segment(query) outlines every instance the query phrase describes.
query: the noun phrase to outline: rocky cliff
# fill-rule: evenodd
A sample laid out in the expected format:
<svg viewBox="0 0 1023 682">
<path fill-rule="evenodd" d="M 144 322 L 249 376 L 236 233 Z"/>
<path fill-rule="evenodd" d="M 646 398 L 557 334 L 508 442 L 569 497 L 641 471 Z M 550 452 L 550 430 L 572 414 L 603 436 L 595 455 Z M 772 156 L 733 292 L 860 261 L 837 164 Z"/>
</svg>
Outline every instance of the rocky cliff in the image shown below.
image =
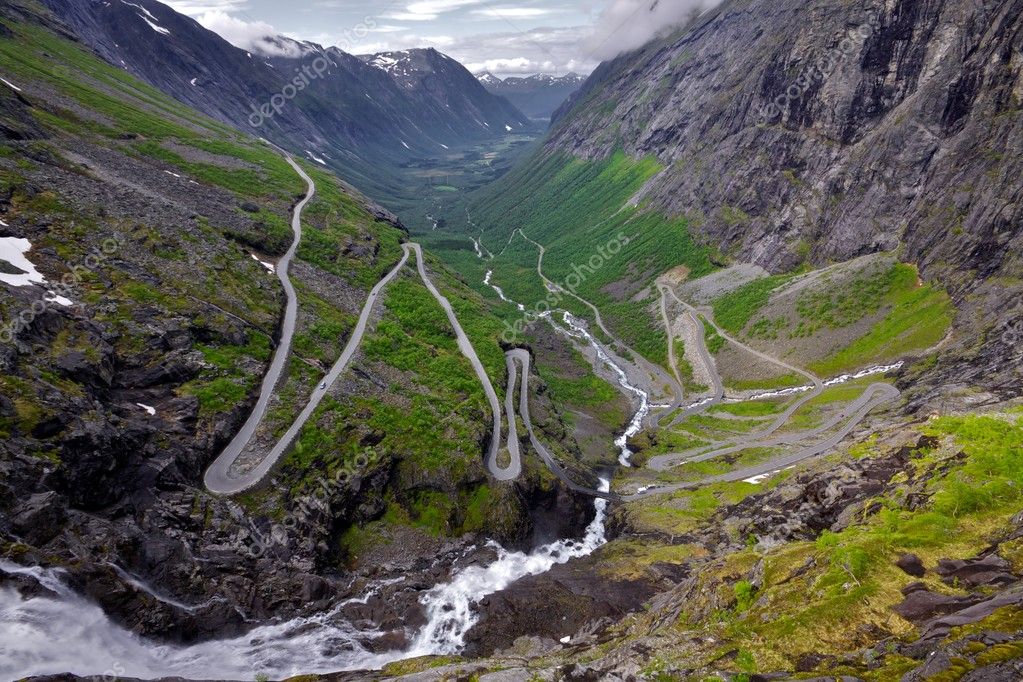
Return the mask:
<svg viewBox="0 0 1023 682">
<path fill-rule="evenodd" d="M 755 263 L 776 272 L 790 270 L 805 262 L 818 265 L 879 251 L 898 251 L 903 259 L 920 265 L 923 278 L 946 286 L 957 303 L 971 302 L 957 323 L 964 332 L 954 370 L 941 373 L 943 381 L 967 384 L 975 380 L 1009 393 L 1013 375 L 1003 373 L 1017 335 L 1023 189 L 1019 182 L 1023 134 L 1023 7 L 1018 0 L 960 0 L 877 2 L 826 2 L 735 0 L 726 2 L 667 37 L 603 65 L 558 115 L 546 148 L 590 158 L 604 157 L 619 148 L 634 156 L 654 155 L 666 168 L 645 187 L 642 198 L 661 213 L 689 216 L 700 239 L 734 260 Z"/>
</svg>

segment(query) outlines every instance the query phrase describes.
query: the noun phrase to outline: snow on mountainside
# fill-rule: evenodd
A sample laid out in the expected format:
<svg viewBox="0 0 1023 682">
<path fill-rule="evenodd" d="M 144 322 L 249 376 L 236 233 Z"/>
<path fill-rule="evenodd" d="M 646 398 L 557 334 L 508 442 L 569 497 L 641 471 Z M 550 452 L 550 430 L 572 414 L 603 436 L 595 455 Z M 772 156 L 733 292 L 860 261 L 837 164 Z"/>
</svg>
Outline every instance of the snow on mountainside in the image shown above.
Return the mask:
<svg viewBox="0 0 1023 682">
<path fill-rule="evenodd" d="M 477 76 L 478 81 L 491 93 L 506 98 L 530 117 L 536 119 L 550 119 L 555 111 L 574 93 L 582 86 L 586 78 L 574 73 L 570 73 L 564 76 L 556 76 L 548 74 L 537 74 L 527 77 L 510 77 L 502 79 L 489 72 L 483 72 Z"/>
<path fill-rule="evenodd" d="M 363 191 L 379 198 L 403 190 L 387 169 L 402 166 L 412 158 L 433 154 L 439 147 L 471 144 L 505 134 L 505 126 L 525 127 L 529 120 L 505 101 L 486 92 L 462 65 L 434 51 L 411 50 L 409 72 L 399 78 L 339 49 L 278 35 L 262 37 L 250 53 L 233 45 L 191 19 L 154 0 L 113 0 L 108 2 L 73 0 L 42 0 L 81 40 L 106 60 L 206 114 L 302 154 L 308 149 L 321 158 L 335 159 L 338 170 Z M 295 85 L 296 74 L 303 74 L 300 86 Z"/>
<path fill-rule="evenodd" d="M 430 104 L 441 106 L 460 118 L 469 118 L 479 126 L 498 131 L 524 129 L 530 126 L 529 118 L 505 99 L 488 91 L 462 64 L 432 48 L 379 53 L 358 57 L 368 65 L 385 73 L 405 91 L 424 100 Z"/>
</svg>

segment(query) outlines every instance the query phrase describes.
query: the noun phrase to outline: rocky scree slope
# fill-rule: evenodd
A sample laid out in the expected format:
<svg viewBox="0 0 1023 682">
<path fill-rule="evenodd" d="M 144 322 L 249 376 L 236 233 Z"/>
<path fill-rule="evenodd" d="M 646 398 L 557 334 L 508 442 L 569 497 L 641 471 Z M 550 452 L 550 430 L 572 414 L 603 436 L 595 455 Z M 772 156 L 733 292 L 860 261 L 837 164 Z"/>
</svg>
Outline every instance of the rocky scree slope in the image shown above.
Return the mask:
<svg viewBox="0 0 1023 682">
<path fill-rule="evenodd" d="M 71 0 L 45 0 L 46 5 L 107 62 L 126 70 L 178 100 L 218 120 L 270 140 L 302 156 L 319 158 L 352 183 L 379 200 L 402 194 L 403 184 L 394 178 L 398 168 L 414 157 L 441 154 L 445 148 L 505 135 L 505 126 L 522 124 L 527 119 L 505 101 L 484 91 L 460 64 L 435 52 L 429 60 L 443 66 L 442 77 L 431 79 L 427 88 L 402 88 L 389 74 L 335 47 L 271 35 L 260 42 L 262 52 L 241 50 L 191 19 L 154 0 L 100 2 Z M 281 101 L 297 76 L 304 81 L 297 94 L 268 110 L 263 105 Z"/>
<path fill-rule="evenodd" d="M 1006 396 L 1018 392 L 1017 351 L 1023 220 L 1023 186 L 1019 182 L 1023 154 L 1023 4 L 1018 0 L 960 0 L 876 2 L 730 0 L 672 35 L 602 65 L 557 115 L 545 149 L 596 160 L 620 148 L 633 157 L 654 156 L 666 168 L 644 188 L 643 199 L 658 213 L 688 216 L 701 240 L 736 261 L 751 262 L 778 273 L 808 262 L 817 265 L 879 251 L 897 251 L 902 260 L 919 264 L 923 279 L 945 285 L 960 310 L 956 338 L 930 376 L 935 384 L 984 385 Z"/>
<path fill-rule="evenodd" d="M 69 38 L 66 27 L 34 1 L 0 7 L 0 51 L 6 83 L 0 86 L 0 239 L 28 239 L 27 257 L 47 280 L 47 285 L 0 286 L 0 320 L 25 319 L 0 346 L 0 555 L 24 565 L 65 566 L 73 585 L 98 601 L 114 619 L 143 635 L 184 641 L 231 635 L 272 618 L 313 612 L 346 595 L 361 596 L 367 575 L 421 574 L 423 589 L 437 582 L 480 534 L 520 543 L 547 515 L 573 528 L 585 523 L 585 507 L 536 470 L 518 485 L 490 491 L 480 462 L 485 426 L 464 391 L 472 370 L 448 364 L 448 398 L 466 407 L 446 411 L 446 429 L 429 441 L 441 452 L 459 453 L 456 467 L 431 465 L 394 445 L 369 468 L 313 500 L 322 479 L 355 451 L 387 442 L 387 425 L 368 425 L 374 414 L 386 414 L 395 392 L 379 388 L 380 373 L 409 388 L 427 383 L 419 367 L 402 365 L 402 355 L 382 343 L 372 359 L 376 375 L 361 374 L 317 421 L 310 445 L 330 426 L 329 447 L 311 447 L 283 465 L 270 489 L 239 500 L 214 499 L 201 489 L 202 472 L 246 418 L 274 347 L 283 301 L 278 280 L 266 267 L 291 244 L 290 210 L 306 187 L 276 150 L 204 116 L 93 56 Z M 338 354 L 370 287 L 397 261 L 404 232 L 394 218 L 308 163 L 320 193 L 305 215 L 303 240 L 292 275 L 300 295 L 300 321 L 289 378 L 293 386 L 278 406 L 286 415 Z M 356 523 L 370 523 L 386 513 L 395 520 L 386 531 L 403 536 L 400 555 L 376 551 L 377 564 L 349 568 L 352 557 L 342 536 Z M 406 591 L 401 597 L 382 599 L 354 618 L 416 619 L 418 594 Z M 442 271 L 445 289 L 478 334 L 487 320 L 457 279 Z M 415 511 L 430 495 L 448 498 L 449 518 L 426 529 Z M 422 353 L 456 355 L 447 329 L 423 343 Z M 67 276 L 64 302 L 43 303 L 47 290 Z M 171 599 L 160 601 L 137 585 L 136 577 Z M 401 436 L 413 440 L 422 421 L 411 422 Z M 406 551 L 415 541 L 423 554 Z"/>
</svg>

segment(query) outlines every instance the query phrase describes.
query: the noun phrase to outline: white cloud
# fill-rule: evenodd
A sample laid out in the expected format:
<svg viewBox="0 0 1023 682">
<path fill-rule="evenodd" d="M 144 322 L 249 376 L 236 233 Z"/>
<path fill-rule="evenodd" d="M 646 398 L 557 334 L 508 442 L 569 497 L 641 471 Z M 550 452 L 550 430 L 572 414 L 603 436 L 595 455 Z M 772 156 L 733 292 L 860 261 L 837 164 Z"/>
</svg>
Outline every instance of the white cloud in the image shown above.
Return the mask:
<svg viewBox="0 0 1023 682">
<path fill-rule="evenodd" d="M 524 7 L 496 7 L 492 8 L 481 8 L 472 10 L 472 14 L 483 17 L 504 19 L 509 18 L 513 19 L 534 18 L 545 16 L 555 13 L 557 10 L 544 8 Z"/>
<path fill-rule="evenodd" d="M 590 36 L 583 41 L 583 48 L 587 54 L 600 59 L 612 58 L 622 52 L 634 49 L 682 24 L 708 7 L 718 4 L 719 0 L 611 0 L 609 5 L 602 12 Z"/>
<path fill-rule="evenodd" d="M 196 18 L 206 13 L 218 11 L 228 12 L 236 10 L 247 9 L 249 5 L 248 0 L 164 0 L 165 3 L 175 10 L 183 14 Z"/>
<path fill-rule="evenodd" d="M 386 14 L 385 18 L 401 21 L 432 21 L 437 19 L 443 14 L 467 7 L 481 4 L 483 0 L 417 0 L 406 5 L 404 10 Z"/>
<path fill-rule="evenodd" d="M 239 48 L 264 54 L 272 55 L 295 56 L 286 46 L 267 40 L 279 34 L 271 24 L 262 21 L 248 22 L 234 17 L 219 9 L 215 9 L 206 12 L 196 17 L 197 21 L 206 28 L 216 33 L 229 42 Z"/>
</svg>

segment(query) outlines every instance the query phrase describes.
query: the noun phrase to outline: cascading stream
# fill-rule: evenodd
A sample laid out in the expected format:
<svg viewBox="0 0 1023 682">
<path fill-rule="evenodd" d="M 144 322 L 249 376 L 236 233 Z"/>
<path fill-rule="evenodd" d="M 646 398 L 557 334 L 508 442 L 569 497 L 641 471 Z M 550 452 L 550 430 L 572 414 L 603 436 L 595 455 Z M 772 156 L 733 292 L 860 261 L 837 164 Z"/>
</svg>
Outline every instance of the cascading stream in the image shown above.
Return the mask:
<svg viewBox="0 0 1023 682">
<path fill-rule="evenodd" d="M 250 679 L 261 674 L 277 680 L 301 674 L 322 674 L 346 670 L 378 669 L 390 662 L 416 656 L 458 653 L 479 616 L 474 608 L 484 599 L 524 577 L 544 573 L 556 565 L 586 556 L 605 544 L 606 499 L 594 500 L 595 514 L 581 539 L 560 539 L 528 552 L 509 551 L 493 542 L 498 558 L 486 567 L 471 566 L 457 572 L 449 582 L 435 586 L 421 597 L 428 621 L 412 638 L 409 648 L 374 654 L 365 644 L 387 633 L 357 627 L 343 616 L 343 607 L 359 599 L 340 602 L 332 611 L 255 629 L 239 637 L 186 646 L 161 645 L 141 638 L 112 622 L 100 608 L 64 585 L 59 570 L 21 567 L 0 559 L 0 570 L 31 577 L 54 594 L 23 599 L 12 588 L 0 588 L 0 679 L 10 679 L 67 672 L 83 676 L 207 679 Z M 600 360 L 616 375 L 622 388 L 638 397 L 641 406 L 621 437 L 616 440 L 622 464 L 628 465 L 631 454 L 626 441 L 639 430 L 650 408 L 647 394 L 630 383 L 627 375 L 579 321 L 566 312 L 563 317 L 567 329 L 544 315 L 559 331 L 591 344 Z M 485 280 L 507 301 L 502 290 L 492 284 L 490 272 Z M 129 575 L 130 581 L 147 590 L 153 589 Z M 602 479 L 600 489 L 609 492 L 610 481 Z M 366 600 L 383 584 L 370 588 Z"/>
<path fill-rule="evenodd" d="M 622 466 L 630 467 L 633 453 L 628 447 L 628 440 L 637 434 L 642 429 L 642 425 L 650 410 L 649 395 L 645 392 L 630 383 L 628 376 L 624 369 L 617 365 L 606 351 L 580 322 L 569 313 L 565 311 L 563 318 L 565 324 L 569 326 L 572 335 L 583 339 L 591 345 L 600 360 L 617 375 L 619 384 L 624 390 L 636 396 L 639 400 L 640 406 L 624 433 L 615 440 L 615 444 L 620 450 L 619 461 Z"/>
</svg>

